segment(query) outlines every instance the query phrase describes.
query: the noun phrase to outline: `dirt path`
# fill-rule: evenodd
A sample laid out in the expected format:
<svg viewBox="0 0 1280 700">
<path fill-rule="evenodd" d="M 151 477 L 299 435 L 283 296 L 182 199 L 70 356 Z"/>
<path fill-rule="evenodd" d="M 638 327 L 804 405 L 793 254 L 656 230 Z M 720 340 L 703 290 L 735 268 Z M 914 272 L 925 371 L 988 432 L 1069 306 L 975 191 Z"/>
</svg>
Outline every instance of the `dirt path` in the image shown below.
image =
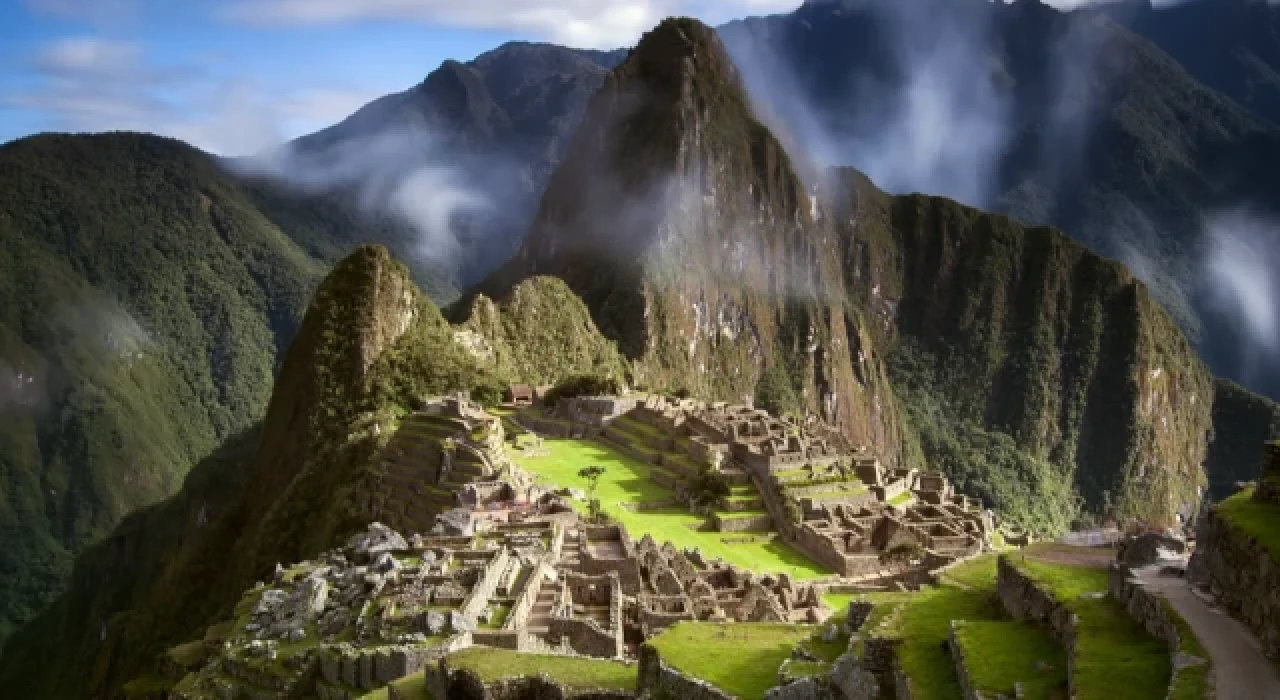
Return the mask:
<svg viewBox="0 0 1280 700">
<path fill-rule="evenodd" d="M 1263 654 L 1257 641 L 1245 626 L 1218 608 L 1211 605 L 1194 593 L 1183 578 L 1175 576 L 1160 576 L 1159 565 L 1135 571 L 1136 575 L 1152 590 L 1158 591 L 1166 597 L 1177 611 L 1190 625 L 1212 658 L 1217 700 L 1252 700 L 1264 698 L 1280 698 L 1280 676 L 1275 667 Z"/>
</svg>

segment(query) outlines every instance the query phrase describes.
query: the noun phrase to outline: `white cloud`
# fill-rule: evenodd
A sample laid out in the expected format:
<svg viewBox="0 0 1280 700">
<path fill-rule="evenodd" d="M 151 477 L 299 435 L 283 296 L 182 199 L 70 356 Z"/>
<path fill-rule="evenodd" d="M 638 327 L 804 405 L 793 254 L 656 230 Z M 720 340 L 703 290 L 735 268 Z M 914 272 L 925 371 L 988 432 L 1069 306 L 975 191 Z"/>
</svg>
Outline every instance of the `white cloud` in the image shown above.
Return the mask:
<svg viewBox="0 0 1280 700">
<path fill-rule="evenodd" d="M 538 2 L 523 0 L 474 0 L 467 2 L 452 0 L 235 0 L 225 14 L 234 21 L 264 25 L 314 25 L 369 21 L 404 21 L 471 29 L 510 31 L 573 46 L 610 48 L 631 45 L 642 33 L 669 15 L 691 15 L 713 24 L 744 15 L 792 10 L 800 5 L 800 0 L 545 0 Z"/>
<path fill-rule="evenodd" d="M 70 131 L 144 131 L 178 138 L 220 155 L 247 155 L 275 145 L 284 139 L 324 127 L 342 119 L 379 95 L 377 91 L 329 86 L 301 87 L 283 91 L 271 90 L 248 79 L 216 77 L 199 65 L 157 67 L 149 64 L 139 44 L 88 37 L 58 39 L 42 47 L 30 61 L 35 86 L 0 97 L 0 105 L 40 114 L 50 129 Z"/>
</svg>

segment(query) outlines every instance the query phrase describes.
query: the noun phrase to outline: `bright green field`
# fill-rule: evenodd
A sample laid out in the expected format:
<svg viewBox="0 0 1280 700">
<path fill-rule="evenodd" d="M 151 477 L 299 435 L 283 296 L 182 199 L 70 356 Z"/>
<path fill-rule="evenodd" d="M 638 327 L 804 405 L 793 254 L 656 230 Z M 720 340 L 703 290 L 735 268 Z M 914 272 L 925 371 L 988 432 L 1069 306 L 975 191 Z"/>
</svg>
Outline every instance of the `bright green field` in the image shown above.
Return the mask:
<svg viewBox="0 0 1280 700">
<path fill-rule="evenodd" d="M 901 593 L 873 594 L 865 597 L 878 605 L 863 632 L 875 630 L 877 635 L 900 638 L 899 657 L 903 668 L 910 679 L 913 695 L 918 700 L 952 700 L 961 697 L 961 688 L 950 653 L 946 646 L 952 620 L 961 620 L 971 623 L 1000 623 L 1005 625 L 1001 643 L 987 649 L 984 671 L 999 679 L 996 683 L 1004 685 L 1004 674 L 1028 675 L 1017 679 L 1028 683 L 1029 697 L 1056 697 L 1036 694 L 1029 674 L 1022 674 L 1021 669 L 1039 659 L 1028 658 L 1026 650 L 1032 649 L 1048 655 L 1043 631 L 1031 624 L 1010 621 L 996 595 L 996 556 L 987 555 L 948 571 L 937 586 L 927 587 L 915 594 Z M 878 628 L 881 620 L 887 620 L 887 628 Z M 1056 644 L 1050 644 L 1058 654 L 1064 654 Z M 1065 674 L 1065 662 L 1058 670 Z M 1051 681 L 1038 686 L 1052 685 Z"/>
<path fill-rule="evenodd" d="M 1074 684 L 1078 700 L 1108 700 L 1115 697 L 1116 688 L 1125 688 L 1125 698 L 1161 700 L 1166 696 L 1171 675 L 1169 653 L 1164 643 L 1149 634 L 1112 597 L 1086 598 L 1082 595 L 1108 590 L 1107 571 L 1101 568 L 1064 565 L 1017 557 L 1011 559 L 1019 568 L 1048 589 L 1079 617 Z"/>
<path fill-rule="evenodd" d="M 782 663 L 789 658 L 793 647 L 814 633 L 812 626 L 777 624 L 722 624 L 695 622 L 680 622 L 647 642 L 656 649 L 667 664 L 686 674 L 705 680 L 727 692 L 745 700 L 756 700 L 777 683 L 777 673 Z"/>
<path fill-rule="evenodd" d="M 1047 629 L 1011 620 L 967 622 L 957 627 L 956 635 L 965 654 L 966 669 L 974 687 L 988 695 L 999 694 L 1013 698 L 1016 684 L 1021 682 L 1026 700 L 1065 698 L 1067 685 L 1067 659 L 1065 649 L 1054 640 Z"/>
<path fill-rule="evenodd" d="M 600 480 L 597 495 L 605 512 L 626 527 L 634 539 L 649 533 L 657 542 L 670 541 L 679 547 L 700 548 L 704 556 L 711 558 L 719 557 L 732 564 L 758 572 L 787 573 L 798 579 L 816 578 L 830 573 L 793 548 L 779 541 L 727 544 L 721 539 L 732 534 L 699 530 L 707 520 L 677 507 L 654 511 L 633 512 L 623 505 L 670 500 L 675 494 L 649 479 L 650 467 L 597 441 L 548 439 L 543 443 L 548 454 L 539 458 L 512 454 L 513 461 L 550 484 L 586 490 L 587 482 L 577 475 L 581 468 L 593 465 L 606 467 Z"/>
</svg>

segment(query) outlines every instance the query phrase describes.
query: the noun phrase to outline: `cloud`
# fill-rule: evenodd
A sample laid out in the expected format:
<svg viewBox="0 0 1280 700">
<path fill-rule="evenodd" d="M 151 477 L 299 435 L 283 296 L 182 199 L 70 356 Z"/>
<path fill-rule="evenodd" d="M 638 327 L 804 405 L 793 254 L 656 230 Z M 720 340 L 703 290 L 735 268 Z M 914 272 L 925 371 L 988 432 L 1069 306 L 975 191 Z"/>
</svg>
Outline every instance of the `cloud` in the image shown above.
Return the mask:
<svg viewBox="0 0 1280 700">
<path fill-rule="evenodd" d="M 225 11 L 225 17 L 235 22 L 257 25 L 284 26 L 338 24 L 365 21 L 404 21 L 469 29 L 508 31 L 549 40 L 571 46 L 610 48 L 632 45 L 642 33 L 669 15 L 692 15 L 714 24 L 740 15 L 791 10 L 800 5 L 799 0 L 543 0 L 539 2 L 524 0 L 474 0 L 468 3 L 449 0 L 234 0 Z"/>
<path fill-rule="evenodd" d="M 1280 354 L 1280 223 L 1261 216 L 1247 209 L 1236 209 L 1218 213 L 1208 218 L 1205 223 L 1207 254 L 1203 275 L 1211 300 L 1241 333 L 1240 354 L 1244 377 L 1264 368 L 1260 364 L 1274 361 Z"/>
<path fill-rule="evenodd" d="M 859 7 L 875 26 L 864 33 L 881 42 L 847 72 L 833 77 L 831 66 L 791 65 L 787 48 L 772 45 L 768 37 L 755 36 L 741 24 L 723 34 L 759 114 L 804 160 L 818 166 L 851 165 L 868 174 L 881 187 L 893 193 L 920 192 L 942 195 L 980 206 L 988 203 L 993 176 L 1010 133 L 1010 104 L 987 54 L 989 13 L 970 12 L 972 4 L 958 3 L 956 8 L 941 2 L 868 2 Z M 815 91 L 807 92 L 800 86 L 814 82 L 801 79 L 800 70 L 823 74 Z"/>
<path fill-rule="evenodd" d="M 418 129 L 388 129 L 381 132 L 342 140 L 333 145 L 305 149 L 291 143 L 250 158 L 233 161 L 233 167 L 245 175 L 269 178 L 305 192 L 316 194 L 355 192 L 360 205 L 369 213 L 391 216 L 413 227 L 418 235 L 414 251 L 419 259 L 454 263 L 463 252 L 461 218 L 469 216 L 482 216 L 497 210 L 496 203 L 485 194 L 495 191 L 475 183 L 469 173 L 482 168 L 473 163 L 471 168 L 460 167 L 436 136 Z"/>
<path fill-rule="evenodd" d="M 50 129 L 69 131 L 144 131 L 178 138 L 219 155 L 244 155 L 277 145 L 289 135 L 319 129 L 343 118 L 379 95 L 371 90 L 327 87 L 272 90 L 250 79 L 217 76 L 202 63 L 159 66 L 149 63 L 142 44 L 91 37 L 67 37 L 42 45 L 28 61 L 34 85 L 1 97 L 0 104 L 39 114 Z"/>
</svg>

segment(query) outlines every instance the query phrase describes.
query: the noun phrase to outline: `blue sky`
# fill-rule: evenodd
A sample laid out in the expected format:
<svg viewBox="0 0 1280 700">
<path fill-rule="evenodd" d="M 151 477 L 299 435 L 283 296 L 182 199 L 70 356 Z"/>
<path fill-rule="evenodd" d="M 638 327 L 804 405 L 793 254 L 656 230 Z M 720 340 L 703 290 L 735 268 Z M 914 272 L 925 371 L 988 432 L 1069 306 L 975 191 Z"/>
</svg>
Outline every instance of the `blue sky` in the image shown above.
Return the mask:
<svg viewBox="0 0 1280 700">
<path fill-rule="evenodd" d="M 547 41 L 581 47 L 613 48 L 627 45 L 665 16 L 682 13 L 716 23 L 743 16 L 789 11 L 801 0 L 0 0 L 0 143 L 41 131 L 141 130 L 177 137 L 224 156 L 255 152 L 284 140 L 334 123 L 375 97 L 410 88 L 448 57 L 465 61 L 508 40 Z"/>
<path fill-rule="evenodd" d="M 518 39 L 607 48 L 628 45 L 666 14 L 693 14 L 718 23 L 737 16 L 790 10 L 799 0 L 257 0 L 0 0 L 0 143 L 41 131 L 142 130 L 174 136 L 221 155 L 249 153 L 334 123 L 375 97 L 412 87 L 447 58 L 467 60 L 506 41 Z"/>
</svg>

